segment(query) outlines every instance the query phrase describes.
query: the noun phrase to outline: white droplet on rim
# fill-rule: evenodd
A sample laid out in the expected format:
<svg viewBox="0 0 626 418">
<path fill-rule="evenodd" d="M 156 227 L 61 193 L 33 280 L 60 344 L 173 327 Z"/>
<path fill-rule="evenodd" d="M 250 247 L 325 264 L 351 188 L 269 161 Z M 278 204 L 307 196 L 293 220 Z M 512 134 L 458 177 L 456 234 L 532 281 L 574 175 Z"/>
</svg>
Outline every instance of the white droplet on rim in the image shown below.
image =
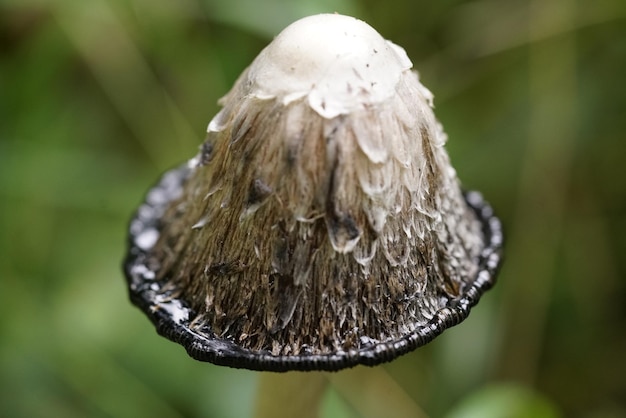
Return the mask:
<svg viewBox="0 0 626 418">
<path fill-rule="evenodd" d="M 143 231 L 135 237 L 135 245 L 141 249 L 146 251 L 152 248 L 156 243 L 159 237 L 159 233 L 156 229 L 152 228 L 148 228 Z"/>
</svg>

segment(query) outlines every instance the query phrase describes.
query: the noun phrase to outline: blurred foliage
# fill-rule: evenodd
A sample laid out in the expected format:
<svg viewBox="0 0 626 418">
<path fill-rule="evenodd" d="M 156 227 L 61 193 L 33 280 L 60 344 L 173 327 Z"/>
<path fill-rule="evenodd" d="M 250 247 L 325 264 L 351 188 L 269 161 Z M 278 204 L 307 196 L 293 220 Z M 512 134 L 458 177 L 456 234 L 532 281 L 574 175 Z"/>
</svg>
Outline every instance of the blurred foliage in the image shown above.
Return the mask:
<svg viewBox="0 0 626 418">
<path fill-rule="evenodd" d="M 462 401 L 446 418 L 553 418 L 559 416 L 554 407 L 550 402 L 533 392 L 527 389 L 511 384 L 500 384 L 495 386 L 482 389 L 476 393 L 465 397 Z"/>
<path fill-rule="evenodd" d="M 624 174 L 626 118 L 626 3 L 622 0 L 505 0 L 381 1 L 121 0 L 0 0 L 0 417 L 198 417 L 297 416 L 352 417 L 385 416 L 512 417 L 625 417 L 626 411 L 626 178 Z M 507 259 L 496 288 L 483 299 L 468 320 L 427 346 L 382 367 L 333 373 L 269 375 L 217 367 L 188 359 L 182 348 L 159 337 L 144 316 L 128 302 L 121 268 L 128 218 L 158 173 L 194 155 L 217 103 L 240 72 L 281 28 L 303 15 L 335 11 L 361 17 L 408 52 L 426 85 L 436 94 L 437 114 L 449 134 L 448 152 L 466 187 L 480 189 L 501 215 L 507 231 Z"/>
</svg>

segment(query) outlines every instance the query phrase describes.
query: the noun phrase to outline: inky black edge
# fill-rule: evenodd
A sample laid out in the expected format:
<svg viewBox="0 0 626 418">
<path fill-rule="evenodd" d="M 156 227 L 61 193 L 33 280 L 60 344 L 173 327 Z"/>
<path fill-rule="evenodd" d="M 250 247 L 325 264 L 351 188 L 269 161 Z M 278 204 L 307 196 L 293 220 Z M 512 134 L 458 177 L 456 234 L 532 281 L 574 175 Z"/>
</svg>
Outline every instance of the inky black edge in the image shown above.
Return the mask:
<svg viewBox="0 0 626 418">
<path fill-rule="evenodd" d="M 445 330 L 462 322 L 483 294 L 494 285 L 502 257 L 503 237 L 502 225 L 490 206 L 478 192 L 467 192 L 464 197 L 468 205 L 477 215 L 483 227 L 485 246 L 478 260 L 479 270 L 475 280 L 463 290 L 460 297 L 449 301 L 448 306 L 439 310 L 427 324 L 396 341 L 380 343 L 354 350 L 323 355 L 275 356 L 266 351 L 253 351 L 241 348 L 230 340 L 214 336 L 207 338 L 189 329 L 189 320 L 177 320 L 164 306 L 174 303 L 188 312 L 188 317 L 192 318 L 196 316 L 183 300 L 168 297 L 161 292 L 160 283 L 150 277 L 155 273 L 149 271 L 145 265 L 148 253 L 136 245 L 135 237 L 149 229 L 160 231 L 160 218 L 168 204 L 177 197 L 192 169 L 185 165 L 165 173 L 156 185 L 148 193 L 144 202 L 131 221 L 128 242 L 129 248 L 123 267 L 127 280 L 131 301 L 145 313 L 155 325 L 159 334 L 184 346 L 190 356 L 198 360 L 231 367 L 263 371 L 283 372 L 293 370 L 307 371 L 314 370 L 336 371 L 361 364 L 371 366 L 390 361 L 431 341 Z"/>
</svg>

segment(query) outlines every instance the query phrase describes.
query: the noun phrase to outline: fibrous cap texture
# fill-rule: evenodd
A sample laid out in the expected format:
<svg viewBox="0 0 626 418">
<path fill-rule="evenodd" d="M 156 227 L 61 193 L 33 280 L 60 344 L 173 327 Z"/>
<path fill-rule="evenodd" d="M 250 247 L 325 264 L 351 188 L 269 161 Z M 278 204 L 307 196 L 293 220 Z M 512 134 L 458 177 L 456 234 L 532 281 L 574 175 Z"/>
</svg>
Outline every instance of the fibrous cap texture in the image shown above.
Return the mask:
<svg viewBox="0 0 626 418">
<path fill-rule="evenodd" d="M 376 363 L 369 359 L 372 352 L 387 360 L 436 336 L 433 322 L 456 323 L 469 313 L 468 291 L 473 301 L 491 279 L 488 273 L 478 281 L 489 240 L 484 223 L 468 205 L 443 146 L 447 138 L 432 111 L 432 94 L 422 85 L 403 49 L 384 39 L 365 22 L 341 15 L 317 15 L 295 22 L 278 35 L 245 70 L 221 102 L 223 109 L 210 121 L 206 142 L 186 167 L 170 175 L 175 181 L 164 180 L 151 193 L 170 196 L 144 208 L 151 217 L 138 218 L 134 243 L 143 261 L 128 268 L 130 277 L 145 277 L 150 283 L 148 312 L 172 313 L 173 332 L 195 357 L 235 366 L 240 358 L 244 367 L 264 369 L 266 364 L 289 364 L 284 368 L 336 368 L 337 364 Z"/>
</svg>

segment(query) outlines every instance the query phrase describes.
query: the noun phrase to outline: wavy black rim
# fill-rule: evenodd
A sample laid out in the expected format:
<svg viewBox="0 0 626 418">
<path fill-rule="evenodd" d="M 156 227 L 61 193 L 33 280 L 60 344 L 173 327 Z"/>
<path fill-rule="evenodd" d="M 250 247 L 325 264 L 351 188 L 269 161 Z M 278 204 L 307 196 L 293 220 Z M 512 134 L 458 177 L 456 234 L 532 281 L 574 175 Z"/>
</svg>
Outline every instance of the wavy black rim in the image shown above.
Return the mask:
<svg viewBox="0 0 626 418">
<path fill-rule="evenodd" d="M 364 348 L 321 355 L 275 356 L 268 352 L 251 351 L 240 347 L 230 340 L 215 336 L 208 338 L 189 329 L 189 320 L 174 317 L 170 309 L 164 309 L 165 304 L 175 303 L 177 307 L 193 316 L 193 312 L 183 300 L 164 297 L 159 284 L 146 264 L 149 249 L 142 249 L 138 238 L 147 231 L 159 231 L 160 218 L 171 201 L 177 198 L 183 185 L 191 172 L 187 164 L 165 173 L 154 187 L 150 189 L 144 202 L 137 211 L 130 224 L 129 247 L 124 266 L 131 301 L 151 319 L 159 334 L 184 346 L 190 356 L 197 360 L 225 366 L 255 370 L 281 372 L 293 370 L 319 370 L 334 371 L 362 364 L 371 366 L 390 361 L 430 342 L 445 330 L 462 322 L 469 314 L 472 307 L 477 304 L 481 296 L 494 285 L 502 257 L 503 235 L 501 223 L 480 193 L 472 191 L 465 193 L 465 201 L 482 222 L 486 245 L 479 258 L 479 270 L 475 280 L 459 298 L 451 300 L 447 307 L 440 309 L 427 324 L 395 341 L 375 344 Z"/>
</svg>

